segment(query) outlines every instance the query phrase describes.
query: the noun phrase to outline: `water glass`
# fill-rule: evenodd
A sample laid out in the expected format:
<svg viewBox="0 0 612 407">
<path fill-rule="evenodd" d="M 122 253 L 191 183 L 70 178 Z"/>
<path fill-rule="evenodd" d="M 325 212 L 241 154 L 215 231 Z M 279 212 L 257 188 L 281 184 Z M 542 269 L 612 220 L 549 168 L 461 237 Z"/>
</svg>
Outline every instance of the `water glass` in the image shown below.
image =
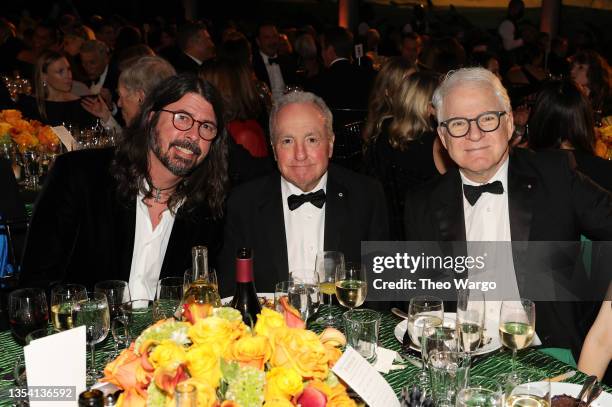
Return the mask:
<svg viewBox="0 0 612 407">
<path fill-rule="evenodd" d="M 281 303 L 284 298 L 287 302 L 288 300 L 289 287 L 291 283 L 290 281 L 282 281 L 284 282 L 279 282 L 275 285 L 274 302 L 275 309 L 278 313 L 283 311 L 283 307 Z"/>
<path fill-rule="evenodd" d="M 375 362 L 377 357 L 376 350 L 377 352 L 379 334 L 381 321 L 381 315 L 375 310 L 365 309 L 353 309 L 348 311 L 343 314 L 347 343 L 357 351 L 362 356 L 371 363 Z"/>
<path fill-rule="evenodd" d="M 469 386 L 461 390 L 460 390 L 456 398 L 456 407 L 503 407 L 503 393 L 502 388 L 498 381 L 488 377 L 478 376 L 469 376 Z"/>
<path fill-rule="evenodd" d="M 289 283 L 288 292 L 288 301 L 294 308 L 300 312 L 301 318 L 305 322 L 313 315 L 317 312 L 319 305 L 320 298 L 319 295 L 319 282 L 318 275 L 313 273 L 309 275 L 305 275 L 301 278 L 296 278 Z"/>
<path fill-rule="evenodd" d="M 95 284 L 93 292 L 105 294 L 108 302 L 110 315 L 111 319 L 124 317 L 121 309 L 121 305 L 131 300 L 128 282 L 123 280 L 105 280 Z"/>
<path fill-rule="evenodd" d="M 407 333 L 412 343 L 420 348 L 422 341 L 423 331 L 427 324 L 433 327 L 443 324 L 444 312 L 443 302 L 440 298 L 431 296 L 417 296 L 410 299 L 408 310 Z M 422 367 L 419 376 L 419 382 L 422 386 L 426 386 L 430 380 L 426 370 L 425 354 L 421 353 Z"/>
<path fill-rule="evenodd" d="M 99 372 L 96 368 L 95 363 L 95 345 L 103 341 L 106 337 L 110 329 L 110 316 L 108 302 L 105 294 L 93 292 L 88 294 L 88 299 L 80 301 L 74 305 L 73 310 L 74 320 L 75 326 L 85 326 L 87 343 L 90 347 L 90 365 L 87 375 L 87 383 L 90 385 L 94 384 L 100 376 Z"/>
<path fill-rule="evenodd" d="M 155 321 L 175 317 L 177 310 L 180 306 L 181 301 L 184 293 L 184 279 L 179 277 L 166 277 L 159 280 L 157 286 L 156 300 L 155 300 L 153 308 L 153 317 Z"/>
<path fill-rule="evenodd" d="M 22 345 L 26 343 L 26 336 L 32 332 L 47 327 L 49 316 L 47 301 L 43 290 L 38 288 L 23 288 L 12 291 L 8 296 L 8 317 L 11 330 L 15 339 Z"/>
<path fill-rule="evenodd" d="M 124 315 L 124 319 L 130 338 L 135 338 L 146 328 L 153 323 L 153 311 L 154 305 L 152 300 L 144 299 L 138 299 L 127 302 L 122 305 L 122 311 Z"/>
<path fill-rule="evenodd" d="M 440 351 L 436 350 L 429 354 L 428 366 L 430 377 L 430 383 L 432 394 L 434 401 L 438 407 L 451 407 L 455 405 L 455 400 L 456 396 L 461 389 L 465 388 L 468 382 L 469 372 L 469 358 L 467 354 L 461 352 L 449 351 Z"/>
<path fill-rule="evenodd" d="M 477 350 L 480 346 L 482 342 L 483 333 L 485 321 L 485 303 L 484 294 L 478 290 L 460 290 L 458 294 L 456 320 L 457 332 L 459 342 L 460 350 L 469 354 Z"/>
<path fill-rule="evenodd" d="M 74 328 L 73 313 L 73 306 L 80 301 L 87 299 L 87 291 L 85 286 L 77 284 L 62 284 L 52 287 L 51 292 L 51 317 L 54 328 L 58 331 L 62 331 Z"/>
</svg>

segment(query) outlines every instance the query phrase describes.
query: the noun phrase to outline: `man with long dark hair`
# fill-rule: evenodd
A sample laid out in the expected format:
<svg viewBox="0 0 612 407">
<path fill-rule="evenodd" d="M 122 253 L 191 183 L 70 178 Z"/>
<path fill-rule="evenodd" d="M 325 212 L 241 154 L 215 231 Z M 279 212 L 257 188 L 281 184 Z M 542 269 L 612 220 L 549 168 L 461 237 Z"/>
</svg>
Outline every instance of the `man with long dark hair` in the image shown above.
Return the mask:
<svg viewBox="0 0 612 407">
<path fill-rule="evenodd" d="M 69 153 L 58 157 L 34 210 L 22 266 L 21 285 L 49 286 L 57 282 L 72 282 L 93 286 L 97 281 L 112 279 L 129 280 L 132 298 L 154 298 L 157 280 L 168 275 L 180 275 L 190 265 L 190 248 L 195 245 L 207 245 L 213 255 L 220 243 L 219 226 L 227 181 L 227 151 L 221 100 L 215 88 L 207 82 L 190 75 L 178 75 L 163 81 L 146 97 L 139 116 L 127 130 L 117 149 L 88 150 Z"/>
</svg>

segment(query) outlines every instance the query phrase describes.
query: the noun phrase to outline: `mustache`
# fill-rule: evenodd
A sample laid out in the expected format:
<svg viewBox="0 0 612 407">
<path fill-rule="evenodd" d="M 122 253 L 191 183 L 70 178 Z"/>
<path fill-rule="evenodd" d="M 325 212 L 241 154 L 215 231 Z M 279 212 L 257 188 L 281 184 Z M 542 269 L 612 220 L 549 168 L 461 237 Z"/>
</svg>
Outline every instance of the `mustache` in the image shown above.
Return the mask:
<svg viewBox="0 0 612 407">
<path fill-rule="evenodd" d="M 171 147 L 175 146 L 191 150 L 194 154 L 199 155 L 201 154 L 201 150 L 196 142 L 192 142 L 188 140 L 184 139 L 182 140 L 178 140 L 174 141 L 170 144 L 170 148 Z"/>
</svg>

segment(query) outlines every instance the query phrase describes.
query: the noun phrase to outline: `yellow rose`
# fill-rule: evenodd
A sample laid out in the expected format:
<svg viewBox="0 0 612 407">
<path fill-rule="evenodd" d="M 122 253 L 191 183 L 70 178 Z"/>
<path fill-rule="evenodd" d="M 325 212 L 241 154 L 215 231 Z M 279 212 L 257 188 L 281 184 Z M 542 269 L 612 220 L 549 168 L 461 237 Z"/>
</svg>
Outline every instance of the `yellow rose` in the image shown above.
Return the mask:
<svg viewBox="0 0 612 407">
<path fill-rule="evenodd" d="M 331 393 L 329 397 L 328 396 L 328 401 L 327 406 L 332 407 L 356 407 L 355 401 L 349 397 L 346 391 L 346 387 L 340 383 L 331 388 Z"/>
<path fill-rule="evenodd" d="M 257 322 L 254 329 L 256 334 L 271 337 L 271 331 L 277 328 L 286 327 L 285 321 L 283 315 L 273 310 L 264 307 L 259 315 L 258 313 Z"/>
<path fill-rule="evenodd" d="M 328 358 L 326 349 L 321 343 L 318 336 L 314 332 L 296 328 L 275 329 L 273 340 L 273 353 L 270 362 L 273 367 L 290 367 L 296 370 L 303 378 L 310 379 L 325 379 L 328 374 Z"/>
<path fill-rule="evenodd" d="M 303 390 L 303 385 L 302 378 L 293 368 L 279 367 L 275 367 L 266 374 L 266 379 L 265 400 L 272 400 L 280 398 L 284 398 L 288 400 L 295 396 L 299 395 Z"/>
<path fill-rule="evenodd" d="M 170 367 L 174 368 L 186 360 L 186 353 L 184 347 L 171 340 L 166 339 L 156 346 L 149 356 L 149 360 L 154 368 L 162 367 L 166 368 Z"/>
<path fill-rule="evenodd" d="M 266 407 L 294 407 L 294 405 L 289 400 L 282 398 L 277 398 L 270 400 L 266 400 L 263 406 Z"/>
<path fill-rule="evenodd" d="M 194 345 L 187 351 L 186 360 L 186 364 L 190 374 L 194 378 L 202 382 L 204 382 L 216 389 L 219 385 L 221 375 L 219 354 L 209 346 L 205 345 Z"/>
<path fill-rule="evenodd" d="M 9 134 L 12 127 L 9 123 L 4 122 L 0 122 L 0 136 L 6 135 Z"/>
<path fill-rule="evenodd" d="M 240 321 L 229 321 L 215 316 L 211 316 L 197 321 L 196 323 L 189 328 L 188 335 L 194 344 L 201 345 L 205 344 L 214 348 L 218 355 L 222 354 L 230 343 L 238 339 L 246 333 L 246 326 Z"/>
<path fill-rule="evenodd" d="M 193 378 L 188 379 L 188 380 L 181 382 L 193 385 L 196 387 L 197 399 L 197 407 L 209 407 L 216 406 L 218 402 L 216 396 L 216 389 L 208 383 L 204 381 Z M 174 406 L 174 404 L 171 405 Z"/>
<path fill-rule="evenodd" d="M 269 339 L 264 336 L 254 336 L 248 335 L 240 338 L 236 341 L 231 343 L 228 347 L 224 357 L 230 360 L 234 360 L 238 362 L 242 365 L 249 365 L 261 370 L 263 370 L 265 363 L 271 358 L 272 348 Z"/>
</svg>

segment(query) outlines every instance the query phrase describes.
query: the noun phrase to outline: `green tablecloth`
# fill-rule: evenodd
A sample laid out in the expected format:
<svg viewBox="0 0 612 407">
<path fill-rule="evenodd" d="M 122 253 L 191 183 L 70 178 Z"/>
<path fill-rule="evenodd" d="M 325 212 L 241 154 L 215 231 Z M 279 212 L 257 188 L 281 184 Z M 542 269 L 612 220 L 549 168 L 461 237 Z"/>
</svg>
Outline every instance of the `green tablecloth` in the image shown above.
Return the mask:
<svg viewBox="0 0 612 407">
<path fill-rule="evenodd" d="M 530 379 L 535 381 L 565 373 L 573 368 L 572 367 L 534 349 L 527 349 L 518 352 L 517 363 L 517 370 L 530 374 Z M 0 335 L 0 394 L 6 394 L 5 390 L 13 386 L 13 369 L 18 358 L 22 353 L 22 347 L 14 341 L 10 331 L 2 331 Z M 511 354 L 507 351 L 499 350 L 477 361 L 471 371 L 471 375 L 484 376 L 495 378 L 510 371 L 511 361 Z M 384 376 L 398 396 L 403 386 L 416 384 L 419 369 L 409 364 L 405 369 L 392 371 Z M 401 320 L 390 313 L 382 315 L 382 323 L 379 342 L 381 346 L 398 351 L 400 350 L 400 344 L 396 339 L 393 332 L 395 327 Z M 97 364 L 101 369 L 113 347 L 113 342 L 110 333 L 106 340 L 97 346 Z M 586 375 L 578 373 L 566 382 L 580 384 L 584 382 Z M 0 406 L 12 406 L 11 400 L 5 399 L 0 399 Z M 340 315 L 342 310 L 336 307 L 333 314 Z M 321 327 L 315 324 L 312 329 L 319 331 Z M 604 386 L 605 391 L 612 391 L 610 387 Z"/>
</svg>

